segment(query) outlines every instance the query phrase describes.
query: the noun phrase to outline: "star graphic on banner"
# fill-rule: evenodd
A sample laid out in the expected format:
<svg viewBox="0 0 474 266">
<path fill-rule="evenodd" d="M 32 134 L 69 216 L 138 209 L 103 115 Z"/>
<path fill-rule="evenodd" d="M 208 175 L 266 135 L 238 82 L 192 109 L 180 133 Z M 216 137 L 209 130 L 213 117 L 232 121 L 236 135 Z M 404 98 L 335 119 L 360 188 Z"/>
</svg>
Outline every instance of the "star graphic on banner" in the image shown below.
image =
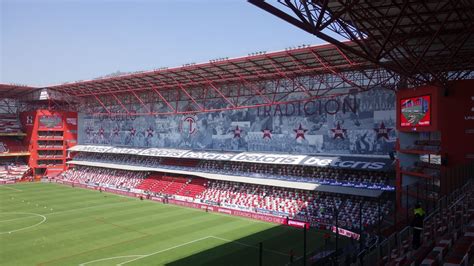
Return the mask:
<svg viewBox="0 0 474 266">
<path fill-rule="evenodd" d="M 268 129 L 264 129 L 263 131 L 262 129 L 263 135 L 263 139 L 267 139 L 266 138 L 270 139 L 272 138 L 271 133 L 272 135 L 272 130 Z"/>
<path fill-rule="evenodd" d="M 389 138 L 388 133 L 393 129 L 391 128 L 386 128 L 383 122 L 382 121 L 379 128 L 373 128 L 375 129 L 373 130 L 377 132 L 377 140 L 381 138 L 382 137 L 386 139 L 387 141 Z"/>
<path fill-rule="evenodd" d="M 238 124 L 234 130 L 234 138 L 238 137 L 239 139 L 241 136 L 241 134 L 243 130 L 239 128 Z"/>
<path fill-rule="evenodd" d="M 154 130 L 150 127 L 149 127 L 146 132 L 147 133 L 147 137 L 153 137 Z"/>
<path fill-rule="evenodd" d="M 334 133 L 334 135 L 333 139 L 339 138 L 344 139 L 344 134 L 346 134 L 347 130 L 348 129 L 342 129 L 340 125 L 340 123 L 338 123 L 336 127 L 336 128 L 330 130 Z"/>
<path fill-rule="evenodd" d="M 103 136 L 104 134 L 104 130 L 102 126 L 99 130 L 99 132 L 98 132 L 100 136 Z"/>
<path fill-rule="evenodd" d="M 301 124 L 300 124 L 298 128 L 293 130 L 296 134 L 296 138 L 294 139 L 297 139 L 301 137 L 302 139 L 306 139 L 305 138 L 304 134 L 309 130 L 303 128 Z"/>
<path fill-rule="evenodd" d="M 130 134 L 131 136 L 135 136 L 136 133 L 136 129 L 132 128 L 130 130 Z"/>
</svg>

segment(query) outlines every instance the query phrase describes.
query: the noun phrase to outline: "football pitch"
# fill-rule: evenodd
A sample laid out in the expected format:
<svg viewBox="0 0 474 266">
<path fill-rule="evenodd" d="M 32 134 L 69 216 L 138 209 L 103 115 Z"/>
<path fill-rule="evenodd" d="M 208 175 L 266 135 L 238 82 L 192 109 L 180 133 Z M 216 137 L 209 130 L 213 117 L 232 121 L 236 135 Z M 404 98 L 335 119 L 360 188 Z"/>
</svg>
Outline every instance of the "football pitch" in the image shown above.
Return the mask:
<svg viewBox="0 0 474 266">
<path fill-rule="evenodd" d="M 303 255 L 303 233 L 301 229 L 215 213 L 207 213 L 201 210 L 182 207 L 95 191 L 47 183 L 24 183 L 20 184 L 0 186 L 0 265 L 171 265 L 259 265 L 259 243 L 263 242 L 263 265 L 286 265 L 290 260 L 289 252 L 293 250 L 295 260 Z M 324 246 L 322 232 L 312 228 L 307 234 L 308 244 L 308 252 Z"/>
</svg>

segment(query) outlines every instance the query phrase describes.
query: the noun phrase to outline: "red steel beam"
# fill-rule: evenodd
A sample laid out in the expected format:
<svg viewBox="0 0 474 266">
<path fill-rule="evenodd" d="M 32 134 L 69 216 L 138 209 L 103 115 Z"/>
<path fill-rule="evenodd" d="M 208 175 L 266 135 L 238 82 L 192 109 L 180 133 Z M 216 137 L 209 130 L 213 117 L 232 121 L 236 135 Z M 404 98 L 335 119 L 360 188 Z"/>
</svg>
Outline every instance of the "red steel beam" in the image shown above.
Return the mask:
<svg viewBox="0 0 474 266">
<path fill-rule="evenodd" d="M 176 84 L 189 98 L 199 109 L 199 110 L 204 111 L 205 107 L 204 109 L 200 104 L 199 105 L 196 101 L 187 91 L 182 85 L 182 84 L 177 81 L 174 77 L 170 77 L 174 80 L 175 80 Z"/>
<path fill-rule="evenodd" d="M 95 95 L 93 95 L 95 98 L 100 104 L 107 112 L 107 114 L 111 114 L 111 113 L 108 109 L 99 98 Z"/>
</svg>

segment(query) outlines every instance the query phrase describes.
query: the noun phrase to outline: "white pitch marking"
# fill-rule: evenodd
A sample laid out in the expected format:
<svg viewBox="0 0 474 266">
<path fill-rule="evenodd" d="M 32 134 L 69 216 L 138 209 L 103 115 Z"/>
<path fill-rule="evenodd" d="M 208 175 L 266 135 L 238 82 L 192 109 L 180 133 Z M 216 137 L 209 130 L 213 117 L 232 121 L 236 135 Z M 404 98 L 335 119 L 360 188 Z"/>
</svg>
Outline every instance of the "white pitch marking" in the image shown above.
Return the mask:
<svg viewBox="0 0 474 266">
<path fill-rule="evenodd" d="M 80 208 L 71 209 L 63 211 L 54 212 L 50 213 L 46 213 L 45 215 L 47 215 L 60 214 L 69 212 L 80 211 L 82 210 L 95 208 L 108 206 L 111 205 L 116 205 L 121 203 L 114 202 L 114 203 L 105 204 L 99 205 L 91 206 Z"/>
<path fill-rule="evenodd" d="M 31 218 L 34 216 L 26 216 L 24 217 L 17 218 L 5 220 L 0 220 L 0 223 L 5 222 L 19 220 Z"/>
<path fill-rule="evenodd" d="M 258 248 L 258 247 L 240 242 L 214 236 L 207 236 L 181 244 L 161 250 L 151 253 L 144 255 L 132 255 L 113 257 L 105 258 L 91 261 L 84 263 L 79 264 L 79 266 L 81 266 L 96 262 L 104 261 L 119 258 L 135 257 L 133 259 L 117 264 L 117 266 L 121 266 L 128 263 L 142 259 L 146 257 L 152 256 L 158 254 L 174 249 L 191 244 L 197 242 L 207 239 L 212 238 L 217 239 L 222 241 L 234 243 L 240 245 L 254 248 Z M 284 256 L 287 256 L 287 254 L 280 252 L 272 250 L 264 249 L 266 251 L 276 254 Z"/>
<path fill-rule="evenodd" d="M 123 262 L 119 264 L 116 265 L 119 266 L 147 257 L 161 253 L 177 248 L 191 244 L 197 242 L 210 238 L 212 238 L 212 236 L 209 236 L 201 238 L 191 241 L 178 245 L 155 252 L 145 255 L 138 257 L 134 259 Z"/>
<path fill-rule="evenodd" d="M 127 256 L 121 256 L 111 257 L 95 260 L 79 264 L 79 266 L 82 266 L 96 262 L 104 261 L 109 260 L 117 259 L 120 258 L 137 257 L 146 256 L 144 255 L 129 255 Z"/>
<path fill-rule="evenodd" d="M 20 231 L 24 230 L 41 225 L 43 223 L 48 219 L 43 215 L 35 213 L 31 213 L 17 212 L 7 212 L 10 214 L 28 214 L 36 216 L 43 218 L 43 220 L 33 225 L 26 227 L 14 230 L 7 232 L 0 232 L 0 236 L 2 234 L 7 234 L 5 233 L 11 234 L 11 233 Z"/>
</svg>

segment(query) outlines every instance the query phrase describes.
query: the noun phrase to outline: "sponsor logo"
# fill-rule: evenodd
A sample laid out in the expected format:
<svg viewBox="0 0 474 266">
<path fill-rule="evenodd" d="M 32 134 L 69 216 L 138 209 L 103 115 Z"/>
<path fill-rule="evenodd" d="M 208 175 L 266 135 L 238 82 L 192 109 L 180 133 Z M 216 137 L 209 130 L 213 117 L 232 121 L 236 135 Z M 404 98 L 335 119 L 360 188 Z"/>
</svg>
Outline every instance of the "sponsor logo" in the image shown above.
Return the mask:
<svg viewBox="0 0 474 266">
<path fill-rule="evenodd" d="M 93 152 L 99 152 L 99 153 L 108 151 L 111 147 L 103 146 L 82 146 L 74 150 L 76 150 L 76 151 Z"/>
<path fill-rule="evenodd" d="M 231 161 L 250 162 L 256 163 L 279 164 L 298 164 L 307 156 L 303 155 L 294 155 L 272 154 L 250 153 L 244 152 L 230 159 Z"/>
<path fill-rule="evenodd" d="M 168 157 L 213 160 L 234 161 L 255 163 L 301 165 L 323 167 L 327 167 L 374 170 L 382 170 L 391 166 L 391 162 L 386 159 L 370 159 L 346 157 L 310 156 L 304 155 L 252 153 L 250 152 L 234 153 L 197 151 L 170 149 L 151 148 L 147 149 L 127 148 L 121 148 L 106 146 L 77 146 L 73 150 L 77 151 L 96 152 L 114 153 L 123 154 L 137 154 L 145 156 Z"/>
<path fill-rule="evenodd" d="M 233 211 L 226 209 L 218 208 L 218 210 L 216 210 L 220 213 L 223 213 L 230 214 L 231 216 L 232 212 Z"/>
<path fill-rule="evenodd" d="M 339 227 L 337 231 L 338 231 L 339 235 L 342 235 L 347 237 L 352 238 L 356 240 L 359 240 L 360 236 L 360 234 L 355 233 L 345 229 Z M 336 233 L 336 227 L 334 226 L 332 226 L 332 232 L 335 233 Z"/>
<path fill-rule="evenodd" d="M 109 150 L 107 150 L 107 153 L 111 153 L 126 154 L 138 154 L 142 151 L 141 149 L 125 148 L 112 148 Z"/>
<path fill-rule="evenodd" d="M 385 162 L 358 161 L 350 160 L 342 160 L 338 158 L 320 157 L 309 157 L 302 163 L 303 165 L 324 167 L 327 166 L 343 168 L 363 169 L 378 170 L 382 169 L 386 166 Z"/>
<path fill-rule="evenodd" d="M 181 119 L 179 127 L 181 133 L 183 133 L 189 135 L 195 135 L 193 134 L 197 133 L 197 117 L 194 115 L 186 115 Z"/>
<path fill-rule="evenodd" d="M 308 225 L 307 227 L 307 223 L 299 221 L 291 220 L 289 220 L 288 223 L 289 226 L 298 227 L 302 228 L 309 227 Z"/>
<path fill-rule="evenodd" d="M 214 160 L 229 160 L 235 156 L 236 154 L 221 153 L 209 152 L 208 152 L 189 151 L 181 156 L 183 158 L 199 159 Z"/>
<path fill-rule="evenodd" d="M 188 150 L 181 150 L 165 149 L 151 148 L 142 151 L 138 154 L 146 156 L 169 157 L 178 158 L 184 156 L 182 155 L 188 152 Z"/>
</svg>

